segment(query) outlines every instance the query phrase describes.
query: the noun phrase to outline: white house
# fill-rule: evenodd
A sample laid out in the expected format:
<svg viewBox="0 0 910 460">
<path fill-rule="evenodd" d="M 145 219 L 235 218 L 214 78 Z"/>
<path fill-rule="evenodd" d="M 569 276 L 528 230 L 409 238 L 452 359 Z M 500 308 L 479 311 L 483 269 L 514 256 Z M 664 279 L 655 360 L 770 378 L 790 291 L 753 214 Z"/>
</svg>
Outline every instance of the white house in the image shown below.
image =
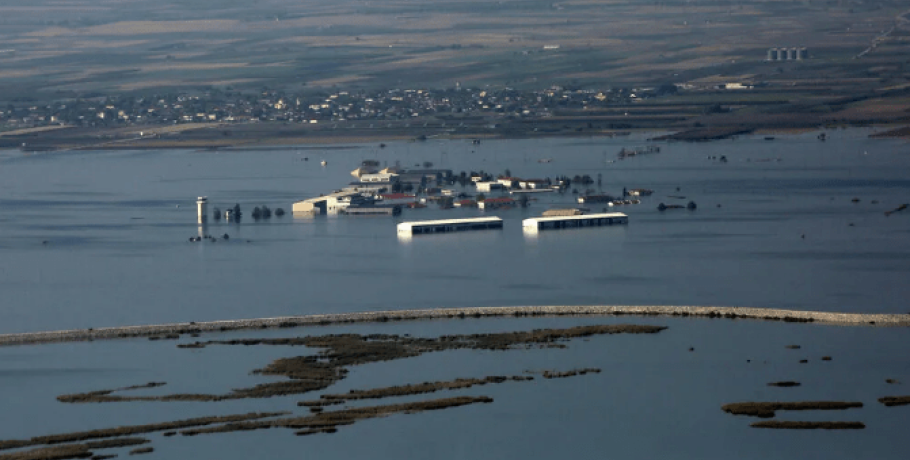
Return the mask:
<svg viewBox="0 0 910 460">
<path fill-rule="evenodd" d="M 497 182 L 476 182 L 476 190 L 479 192 L 490 192 L 494 190 L 501 190 L 505 187 L 501 183 Z"/>
<path fill-rule="evenodd" d="M 546 181 L 541 179 L 528 179 L 526 180 L 522 180 L 519 184 L 521 188 L 526 189 L 543 189 L 549 187 Z"/>
</svg>

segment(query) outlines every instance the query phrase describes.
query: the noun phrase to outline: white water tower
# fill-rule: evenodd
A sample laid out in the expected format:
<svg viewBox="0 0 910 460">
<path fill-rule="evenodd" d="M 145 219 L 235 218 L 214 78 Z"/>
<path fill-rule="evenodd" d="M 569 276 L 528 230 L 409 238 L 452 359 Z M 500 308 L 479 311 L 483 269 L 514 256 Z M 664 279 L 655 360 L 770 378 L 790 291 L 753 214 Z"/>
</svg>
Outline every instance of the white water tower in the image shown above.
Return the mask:
<svg viewBox="0 0 910 460">
<path fill-rule="evenodd" d="M 203 223 L 207 221 L 207 197 L 203 196 L 197 198 L 197 223 Z"/>
</svg>

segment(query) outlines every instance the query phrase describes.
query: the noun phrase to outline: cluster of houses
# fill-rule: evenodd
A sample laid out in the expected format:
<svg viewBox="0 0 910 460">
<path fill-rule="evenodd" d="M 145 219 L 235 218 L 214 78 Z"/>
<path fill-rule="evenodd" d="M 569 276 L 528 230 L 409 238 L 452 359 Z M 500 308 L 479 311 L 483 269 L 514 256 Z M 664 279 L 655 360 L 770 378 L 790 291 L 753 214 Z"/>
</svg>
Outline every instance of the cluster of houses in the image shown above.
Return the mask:
<svg viewBox="0 0 910 460">
<path fill-rule="evenodd" d="M 531 118 L 550 117 L 556 109 L 586 109 L 628 102 L 647 93 L 647 90 L 607 89 L 569 89 L 555 86 L 540 90 L 450 88 L 446 89 L 394 89 L 371 91 L 343 91 L 301 94 L 266 89 L 257 93 L 212 90 L 199 94 L 172 94 L 141 96 L 115 96 L 67 99 L 41 104 L 8 104 L 0 107 L 0 126 L 20 128 L 60 124 L 79 126 L 166 125 L 178 123 L 278 121 L 310 124 L 332 122 L 392 120 L 413 120 L 447 115 L 467 116 L 484 114 Z"/>
<path fill-rule="evenodd" d="M 501 176 L 495 179 L 486 174 L 472 173 L 463 184 L 472 184 L 477 192 L 476 196 L 470 197 L 465 192 L 443 187 L 456 183 L 456 178 L 450 169 L 406 169 L 396 166 L 380 169 L 377 161 L 367 160 L 351 173 L 356 179 L 344 187 L 327 194 L 294 203 L 292 212 L 318 214 L 382 214 L 397 215 L 403 207 L 422 208 L 433 202 L 442 208 L 465 207 L 475 207 L 486 210 L 528 205 L 526 197 L 517 200 L 509 197 L 486 197 L 485 193 L 502 192 L 516 193 L 537 191 L 551 192 L 565 186 L 561 184 L 554 185 L 550 179 L 525 179 Z"/>
<path fill-rule="evenodd" d="M 574 184 L 589 185 L 595 182 L 590 176 L 561 177 L 538 179 L 525 179 L 511 176 L 508 170 L 502 175 L 496 176 L 482 172 L 461 173 L 456 176 L 450 169 L 430 169 L 431 163 L 424 163 L 425 169 L 406 169 L 397 165 L 381 168 L 378 161 L 368 159 L 350 173 L 355 179 L 346 186 L 326 194 L 293 203 L 293 212 L 307 214 L 399 215 L 403 208 L 424 208 L 433 203 L 443 209 L 454 208 L 477 208 L 485 211 L 505 208 L 524 207 L 528 205 L 530 195 L 540 193 L 564 192 Z M 632 204 L 640 204 L 639 200 L 625 198 L 650 195 L 653 191 L 645 189 L 624 189 L 622 197 L 600 194 L 588 188 L 582 193 L 572 189 L 579 204 L 600 203 L 608 206 Z M 457 183 L 474 188 L 475 194 L 469 194 L 463 189 L 449 188 Z M 486 196 L 494 192 L 496 196 Z"/>
</svg>

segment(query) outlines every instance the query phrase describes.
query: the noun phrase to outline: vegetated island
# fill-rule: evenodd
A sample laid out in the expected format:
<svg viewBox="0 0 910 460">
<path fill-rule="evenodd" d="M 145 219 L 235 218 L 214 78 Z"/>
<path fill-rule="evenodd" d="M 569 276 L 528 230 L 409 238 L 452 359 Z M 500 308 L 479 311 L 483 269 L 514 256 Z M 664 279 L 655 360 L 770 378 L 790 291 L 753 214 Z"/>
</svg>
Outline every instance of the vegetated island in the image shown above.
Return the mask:
<svg viewBox="0 0 910 460">
<path fill-rule="evenodd" d="M 232 340 L 199 342 L 202 348 L 210 346 L 305 346 L 321 349 L 317 354 L 278 359 L 253 373 L 264 375 L 283 376 L 286 380 L 233 391 L 226 395 L 178 395 L 143 397 L 114 396 L 114 392 L 163 387 L 165 382 L 153 382 L 85 393 L 59 396 L 58 401 L 71 403 L 142 401 L 216 401 L 245 398 L 262 398 L 319 391 L 346 377 L 350 366 L 416 357 L 429 352 L 463 349 L 499 351 L 566 346 L 560 342 L 597 335 L 630 334 L 655 334 L 667 328 L 663 326 L 639 325 L 594 325 L 568 328 L 445 336 L 429 338 L 382 334 L 341 334 L 307 337 Z M 479 385 L 534 381 L 534 377 L 526 375 L 460 379 L 353 391 L 342 394 L 323 394 L 318 400 L 298 402 L 297 406 L 310 409 L 308 415 L 295 416 L 285 412 L 254 413 L 200 418 L 153 424 L 129 426 L 36 437 L 28 439 L 0 441 L 0 450 L 69 443 L 54 450 L 41 447 L 29 451 L 0 455 L 0 460 L 80 458 L 90 456 L 93 449 L 145 443 L 121 438 L 143 433 L 162 432 L 165 438 L 178 434 L 185 436 L 265 429 L 277 427 L 292 429 L 300 436 L 336 432 L 339 427 L 350 425 L 358 421 L 400 413 L 409 414 L 494 401 L 488 396 L 460 396 L 397 404 L 349 408 L 326 412 L 325 407 L 351 401 L 460 390 Z M 564 371 L 550 370 L 542 371 L 547 378 L 565 378 L 601 372 L 597 369 L 586 368 Z M 110 444 L 75 444 L 83 441 L 111 438 Z M 134 453 L 151 452 L 148 446 Z"/>
<path fill-rule="evenodd" d="M 775 412 L 779 410 L 793 411 L 814 410 L 842 410 L 850 408 L 862 408 L 864 403 L 858 402 L 816 401 L 807 401 L 805 402 L 749 402 L 733 403 L 722 406 L 722 410 L 733 415 L 744 415 L 765 418 L 770 418 L 775 416 Z"/>
<path fill-rule="evenodd" d="M 888 397 L 879 398 L 879 402 L 889 407 L 896 406 L 910 405 L 910 396 L 888 396 Z"/>
<path fill-rule="evenodd" d="M 833 430 L 856 429 L 865 429 L 865 424 L 861 422 L 815 421 L 787 421 L 771 420 L 767 421 L 753 422 L 750 426 L 756 428 L 779 429 L 824 429 Z"/>
<path fill-rule="evenodd" d="M 522 347 L 563 347 L 562 342 L 576 338 L 598 335 L 627 334 L 655 334 L 667 328 L 662 326 L 628 325 L 598 325 L 559 329 L 545 329 L 522 332 L 446 336 L 435 338 L 423 338 L 381 334 L 366 335 L 348 334 L 269 339 L 246 339 L 200 342 L 193 344 L 179 344 L 178 348 L 196 348 L 219 345 L 240 346 L 305 346 L 322 350 L 318 354 L 278 359 L 264 368 L 253 370 L 254 374 L 285 377 L 289 380 L 261 384 L 253 387 L 233 390 L 225 394 L 175 394 L 159 396 L 127 396 L 113 395 L 114 390 L 103 390 L 85 393 L 62 395 L 57 398 L 61 402 L 71 403 L 145 401 L 218 401 L 300 394 L 322 390 L 345 378 L 350 366 L 416 357 L 426 353 L 458 349 L 501 351 Z M 582 370 L 586 373 L 593 370 Z"/>
</svg>

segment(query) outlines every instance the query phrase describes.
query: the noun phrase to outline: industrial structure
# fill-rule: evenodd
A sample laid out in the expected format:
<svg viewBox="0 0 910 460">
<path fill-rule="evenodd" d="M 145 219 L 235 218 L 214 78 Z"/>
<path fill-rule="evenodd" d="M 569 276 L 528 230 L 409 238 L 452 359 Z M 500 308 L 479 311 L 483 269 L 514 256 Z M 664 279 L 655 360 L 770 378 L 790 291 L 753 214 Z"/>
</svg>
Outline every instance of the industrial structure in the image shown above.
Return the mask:
<svg viewBox="0 0 910 460">
<path fill-rule="evenodd" d="M 770 48 L 767 52 L 766 61 L 783 61 L 804 60 L 809 58 L 807 47 L 782 47 L 776 48 Z"/>
<path fill-rule="evenodd" d="M 503 221 L 498 217 L 482 217 L 480 218 L 454 219 L 422 221 L 404 222 L 398 224 L 397 229 L 399 234 L 418 234 L 437 233 L 456 232 L 472 230 L 499 229 L 503 229 Z"/>
<path fill-rule="evenodd" d="M 197 223 L 201 224 L 206 222 L 208 214 L 207 207 L 207 196 L 201 196 L 197 198 Z"/>
<path fill-rule="evenodd" d="M 599 214 L 590 214 L 563 216 L 545 217 L 541 217 L 525 219 L 522 222 L 523 229 L 527 231 L 534 231 L 548 229 L 575 228 L 579 227 L 600 226 L 628 223 L 628 215 L 621 213 L 601 213 Z"/>
</svg>

